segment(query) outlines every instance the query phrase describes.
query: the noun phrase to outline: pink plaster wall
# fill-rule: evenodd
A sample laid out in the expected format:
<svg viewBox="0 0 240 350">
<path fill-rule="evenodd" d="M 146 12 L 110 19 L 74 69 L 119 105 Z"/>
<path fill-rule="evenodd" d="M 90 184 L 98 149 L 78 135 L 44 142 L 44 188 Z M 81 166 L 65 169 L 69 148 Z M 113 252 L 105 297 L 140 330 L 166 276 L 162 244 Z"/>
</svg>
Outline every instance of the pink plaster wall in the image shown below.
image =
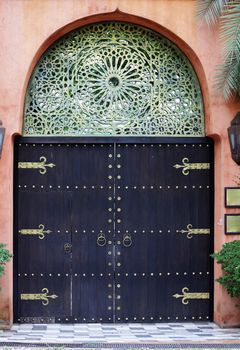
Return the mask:
<svg viewBox="0 0 240 350">
<path fill-rule="evenodd" d="M 215 250 L 219 249 L 224 242 L 235 239 L 234 236 L 224 236 L 224 212 L 239 212 L 239 210 L 224 209 L 224 186 L 235 186 L 233 177 L 240 174 L 238 167 L 231 159 L 227 137 L 227 129 L 232 118 L 240 108 L 240 104 L 234 103 L 225 103 L 215 92 L 212 87 L 216 64 L 220 61 L 220 51 L 217 39 L 217 32 L 210 31 L 205 25 L 196 24 L 195 15 L 195 0 L 25 0 L 0 0 L 0 116 L 6 129 L 6 135 L 2 157 L 0 164 L 0 241 L 7 243 L 8 247 L 12 250 L 13 234 L 13 140 L 15 134 L 21 134 L 24 97 L 29 77 L 33 68 L 44 49 L 56 39 L 68 31 L 89 22 L 101 19 L 122 19 L 145 25 L 157 30 L 176 42 L 190 59 L 196 70 L 200 80 L 204 97 L 207 135 L 212 136 L 215 141 Z M 240 325 L 240 311 L 235 307 L 235 303 L 218 284 L 215 284 L 214 305 L 214 321 L 223 326 Z M 0 282 L 3 287 L 0 293 L 0 327 L 11 325 L 13 312 L 12 299 L 12 264 L 8 264 L 7 272 Z M 215 267 L 215 278 L 221 273 L 219 266 Z M 118 13 L 108 14 L 118 9 L 126 14 Z M 88 17 L 94 15 L 102 15 L 99 17 Z"/>
</svg>

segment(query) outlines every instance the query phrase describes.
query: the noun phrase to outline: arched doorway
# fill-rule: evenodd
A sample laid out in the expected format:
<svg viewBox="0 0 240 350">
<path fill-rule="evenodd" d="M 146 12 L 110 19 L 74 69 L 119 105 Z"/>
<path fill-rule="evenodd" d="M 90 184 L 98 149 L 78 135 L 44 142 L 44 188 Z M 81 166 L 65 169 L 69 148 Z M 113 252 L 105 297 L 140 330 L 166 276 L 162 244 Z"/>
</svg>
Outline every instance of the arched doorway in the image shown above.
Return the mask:
<svg viewBox="0 0 240 350">
<path fill-rule="evenodd" d="M 21 322 L 139 322 L 207 320 L 212 318 L 212 271 L 210 259 L 212 228 L 212 144 L 204 135 L 204 117 L 201 91 L 196 75 L 189 61 L 175 45 L 157 33 L 140 26 L 118 22 L 104 22 L 83 27 L 68 34 L 52 45 L 41 58 L 31 77 L 25 103 L 23 134 L 16 142 L 15 244 L 16 248 L 15 269 L 15 320 Z"/>
</svg>

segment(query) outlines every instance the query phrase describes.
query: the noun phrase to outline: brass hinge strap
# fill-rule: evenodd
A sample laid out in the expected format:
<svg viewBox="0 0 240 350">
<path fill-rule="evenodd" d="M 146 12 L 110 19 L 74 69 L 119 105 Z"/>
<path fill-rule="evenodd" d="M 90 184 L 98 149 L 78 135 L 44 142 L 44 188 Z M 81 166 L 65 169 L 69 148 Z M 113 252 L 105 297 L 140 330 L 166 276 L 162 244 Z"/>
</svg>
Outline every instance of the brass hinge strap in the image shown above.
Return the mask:
<svg viewBox="0 0 240 350">
<path fill-rule="evenodd" d="M 172 166 L 176 168 L 177 169 L 182 168 L 182 171 L 183 175 L 189 175 L 189 171 L 192 170 L 201 170 L 210 169 L 210 163 L 190 163 L 188 158 L 186 157 L 182 159 L 182 164 L 176 164 Z"/>
<path fill-rule="evenodd" d="M 39 158 L 40 162 L 18 162 L 18 168 L 21 169 L 39 169 L 39 173 L 41 174 L 45 174 L 47 170 L 46 167 L 52 168 L 56 166 L 55 164 L 51 163 L 48 164 L 46 163 L 47 161 L 46 157 L 42 156 L 41 155 L 40 160 Z"/>
<path fill-rule="evenodd" d="M 182 290 L 182 293 L 184 294 L 174 294 L 173 297 L 179 299 L 177 298 L 182 298 L 182 304 L 186 305 L 188 304 L 190 299 L 208 299 L 210 298 L 210 294 L 208 292 L 200 293 L 193 293 L 188 291 L 190 290 L 186 287 L 185 286 Z"/>
<path fill-rule="evenodd" d="M 42 300 L 42 305 L 45 306 L 49 304 L 49 298 L 54 299 L 56 299 L 58 296 L 54 294 L 50 295 L 48 295 L 49 291 L 47 288 L 43 288 L 42 291 L 42 293 L 35 293 L 25 294 L 27 293 L 20 294 L 20 299 L 23 300 Z"/>
</svg>

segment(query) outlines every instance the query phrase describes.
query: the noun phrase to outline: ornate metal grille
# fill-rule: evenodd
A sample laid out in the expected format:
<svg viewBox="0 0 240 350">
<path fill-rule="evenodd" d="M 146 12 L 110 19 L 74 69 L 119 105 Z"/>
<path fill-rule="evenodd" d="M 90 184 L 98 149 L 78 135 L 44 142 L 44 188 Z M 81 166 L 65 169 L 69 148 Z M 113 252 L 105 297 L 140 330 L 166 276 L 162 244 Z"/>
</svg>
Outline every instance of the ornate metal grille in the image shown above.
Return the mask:
<svg viewBox="0 0 240 350">
<path fill-rule="evenodd" d="M 41 58 L 32 75 L 26 96 L 23 132 L 24 136 L 45 135 L 85 136 L 98 135 L 138 135 L 173 136 L 204 136 L 204 120 L 203 105 L 200 87 L 195 73 L 189 61 L 177 47 L 171 42 L 157 33 L 140 26 L 118 22 L 106 22 L 87 26 L 71 32 L 53 44 Z"/>
</svg>

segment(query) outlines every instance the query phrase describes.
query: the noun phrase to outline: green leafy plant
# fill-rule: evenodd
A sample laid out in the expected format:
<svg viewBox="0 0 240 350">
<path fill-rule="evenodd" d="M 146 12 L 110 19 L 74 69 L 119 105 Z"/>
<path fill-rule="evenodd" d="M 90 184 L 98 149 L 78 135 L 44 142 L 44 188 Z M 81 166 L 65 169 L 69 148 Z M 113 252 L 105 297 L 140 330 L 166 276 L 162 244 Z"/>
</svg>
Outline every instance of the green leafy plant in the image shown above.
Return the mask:
<svg viewBox="0 0 240 350">
<path fill-rule="evenodd" d="M 223 63 L 217 68 L 216 77 L 216 87 L 223 95 L 226 100 L 228 100 L 235 96 L 239 101 L 240 97 L 240 0 L 197 0 L 197 16 L 205 20 L 209 27 L 214 27 L 218 22 L 220 26 L 220 40 L 223 45 Z"/>
<path fill-rule="evenodd" d="M 225 287 L 227 291 L 230 296 L 240 298 L 240 240 L 236 240 L 231 242 L 224 244 L 219 252 L 212 254 L 212 256 L 216 259 L 217 263 L 221 264 L 224 272 L 223 276 L 216 280 Z"/>
<path fill-rule="evenodd" d="M 13 255 L 10 253 L 8 249 L 6 249 L 6 245 L 2 243 L 0 243 L 0 278 L 4 273 L 4 271 L 6 263 L 11 259 Z"/>
</svg>

